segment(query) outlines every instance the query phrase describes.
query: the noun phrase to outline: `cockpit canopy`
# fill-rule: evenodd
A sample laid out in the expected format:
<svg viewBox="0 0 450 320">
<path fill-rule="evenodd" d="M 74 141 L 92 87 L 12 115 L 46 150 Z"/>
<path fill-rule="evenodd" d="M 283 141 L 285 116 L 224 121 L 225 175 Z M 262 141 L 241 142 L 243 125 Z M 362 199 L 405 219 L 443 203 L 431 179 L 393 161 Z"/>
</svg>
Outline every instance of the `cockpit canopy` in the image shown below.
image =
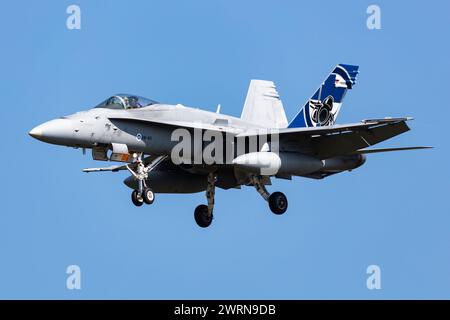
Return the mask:
<svg viewBox="0 0 450 320">
<path fill-rule="evenodd" d="M 157 102 L 146 98 L 135 95 L 123 94 L 117 94 L 107 99 L 95 107 L 96 108 L 120 109 L 133 109 L 145 107 L 150 105 L 157 104 Z"/>
</svg>

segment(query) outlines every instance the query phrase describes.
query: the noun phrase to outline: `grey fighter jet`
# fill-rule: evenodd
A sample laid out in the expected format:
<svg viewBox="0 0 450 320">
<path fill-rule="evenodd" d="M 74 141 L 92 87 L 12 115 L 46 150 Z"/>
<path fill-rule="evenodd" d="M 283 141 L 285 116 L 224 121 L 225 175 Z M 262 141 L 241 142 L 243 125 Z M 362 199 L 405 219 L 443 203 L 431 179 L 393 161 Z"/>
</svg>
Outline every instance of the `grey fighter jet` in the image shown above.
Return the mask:
<svg viewBox="0 0 450 320">
<path fill-rule="evenodd" d="M 199 205 L 194 212 L 194 219 L 200 227 L 207 227 L 212 223 L 215 187 L 226 189 L 252 185 L 268 203 L 272 212 L 279 215 L 287 211 L 288 203 L 286 196 L 280 192 L 269 193 L 266 188 L 273 178 L 290 179 L 294 176 L 317 179 L 321 179 L 340 172 L 353 170 L 365 163 L 366 155 L 370 153 L 427 148 L 423 147 L 413 147 L 378 149 L 366 148 L 410 130 L 406 123 L 410 118 L 394 118 L 372 119 L 350 124 L 335 124 L 346 92 L 354 87 L 358 66 L 338 64 L 294 118 L 288 123 L 279 95 L 273 82 L 252 79 L 240 118 L 221 114 L 219 105 L 217 112 L 209 112 L 179 104 L 171 105 L 128 94 L 117 94 L 107 99 L 92 109 L 49 121 L 34 128 L 29 133 L 32 137 L 48 143 L 91 150 L 94 160 L 122 162 L 122 164 L 106 167 L 84 169 L 85 172 L 116 171 L 127 170 L 130 174 L 124 182 L 132 191 L 131 199 L 134 205 L 153 204 L 156 193 L 191 193 L 206 191 L 207 205 Z"/>
</svg>

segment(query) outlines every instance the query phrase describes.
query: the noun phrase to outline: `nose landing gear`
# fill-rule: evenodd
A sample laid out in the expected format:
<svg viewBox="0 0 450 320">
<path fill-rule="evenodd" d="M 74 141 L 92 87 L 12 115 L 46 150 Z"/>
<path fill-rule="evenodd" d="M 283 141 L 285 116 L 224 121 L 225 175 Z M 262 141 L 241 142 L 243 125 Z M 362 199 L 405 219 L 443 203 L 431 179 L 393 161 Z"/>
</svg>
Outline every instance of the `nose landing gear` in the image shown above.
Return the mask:
<svg viewBox="0 0 450 320">
<path fill-rule="evenodd" d="M 150 164 L 146 165 L 142 159 L 142 154 L 136 157 L 135 165 L 136 167 L 134 171 L 129 164 L 126 167 L 131 174 L 138 180 L 138 189 L 133 191 L 131 197 L 133 204 L 139 207 L 144 203 L 149 205 L 153 203 L 155 199 L 155 195 L 151 188 L 147 187 L 146 181 L 148 178 L 148 173 L 152 170 L 159 164 L 167 158 L 167 156 L 160 156 L 154 159 Z"/>
</svg>

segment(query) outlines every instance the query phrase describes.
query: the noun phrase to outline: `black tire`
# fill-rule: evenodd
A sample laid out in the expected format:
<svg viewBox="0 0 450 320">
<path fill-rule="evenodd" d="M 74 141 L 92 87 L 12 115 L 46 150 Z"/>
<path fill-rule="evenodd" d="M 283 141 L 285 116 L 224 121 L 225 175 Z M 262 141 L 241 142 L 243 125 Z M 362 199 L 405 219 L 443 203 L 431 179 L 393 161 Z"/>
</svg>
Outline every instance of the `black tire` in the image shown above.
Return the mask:
<svg viewBox="0 0 450 320">
<path fill-rule="evenodd" d="M 131 195 L 131 198 L 134 205 L 138 207 L 142 206 L 144 202 L 142 201 L 144 200 L 139 200 L 138 193 L 138 191 L 136 190 L 134 190 Z"/>
<path fill-rule="evenodd" d="M 208 207 L 205 205 L 200 205 L 195 209 L 194 216 L 195 220 L 199 227 L 204 228 L 209 227 L 213 219 L 213 214 L 209 215 L 208 212 Z"/>
<path fill-rule="evenodd" d="M 288 202 L 287 198 L 283 193 L 279 192 L 275 192 L 270 195 L 268 202 L 269 202 L 269 206 L 271 210 L 274 214 L 280 215 L 286 212 L 286 211 L 288 207 Z"/>
<path fill-rule="evenodd" d="M 153 191 L 149 188 L 145 188 L 143 192 L 142 197 L 144 202 L 149 205 L 153 203 L 155 199 L 155 195 Z"/>
</svg>

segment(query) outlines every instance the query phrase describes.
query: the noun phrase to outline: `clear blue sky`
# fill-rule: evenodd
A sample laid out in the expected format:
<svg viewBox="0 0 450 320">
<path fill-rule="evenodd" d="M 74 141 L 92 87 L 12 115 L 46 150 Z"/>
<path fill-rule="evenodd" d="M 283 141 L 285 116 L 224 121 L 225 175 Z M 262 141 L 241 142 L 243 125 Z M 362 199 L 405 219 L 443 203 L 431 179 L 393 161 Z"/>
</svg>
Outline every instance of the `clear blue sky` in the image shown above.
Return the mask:
<svg viewBox="0 0 450 320">
<path fill-rule="evenodd" d="M 382 30 L 369 31 L 366 26 L 366 8 L 372 1 L 310 1 L 309 5 L 294 1 L 207 1 L 15 1 L 2 4 L 0 64 L 2 73 L 1 141 L 0 298 L 446 298 L 450 298 L 450 227 L 448 144 L 450 46 L 448 38 L 449 1 L 376 2 L 381 8 Z M 215 223 L 208 229 L 198 229 L 193 219 L 193 208 L 205 201 L 203 193 L 188 195 L 159 195 L 152 207 L 135 208 L 130 201 L 130 190 L 122 184 L 126 173 L 84 175 L 80 169 L 99 165 L 81 151 L 37 142 L 26 134 L 31 128 L 47 120 L 89 108 L 115 92 L 131 92 L 169 103 L 181 103 L 214 111 L 219 102 L 223 113 L 239 116 L 250 79 L 257 78 L 275 81 L 290 119 L 337 62 L 361 65 L 358 83 L 347 96 L 338 123 L 385 116 L 413 116 L 412 131 L 379 145 L 385 147 L 423 145 L 436 146 L 431 150 L 370 155 L 364 167 L 317 182 L 296 177 L 292 182 L 276 180 L 270 191 L 281 190 L 289 197 L 289 211 L 283 216 L 274 216 L 253 188 L 216 192 Z M 78 264 L 82 271 L 82 290 L 69 292 L 65 286 L 67 265 Z M 382 290 L 366 289 L 366 268 L 373 263 L 382 267 Z M 75 3 L 82 8 L 81 30 L 66 29 L 66 6 Z"/>
</svg>

